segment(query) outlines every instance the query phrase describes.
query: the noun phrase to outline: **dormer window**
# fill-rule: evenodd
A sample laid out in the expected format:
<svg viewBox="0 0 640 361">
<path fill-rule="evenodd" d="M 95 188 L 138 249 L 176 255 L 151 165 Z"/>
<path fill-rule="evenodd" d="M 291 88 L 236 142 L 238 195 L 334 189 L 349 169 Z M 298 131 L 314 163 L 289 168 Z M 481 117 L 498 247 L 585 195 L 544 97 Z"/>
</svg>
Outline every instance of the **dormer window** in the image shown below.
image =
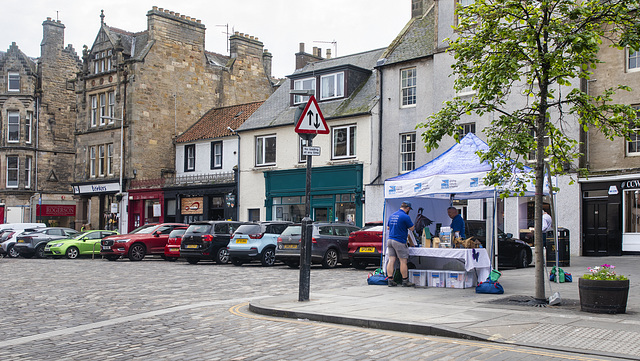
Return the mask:
<svg viewBox="0 0 640 361">
<path fill-rule="evenodd" d="M 320 99 L 323 100 L 342 97 L 344 96 L 344 72 L 322 76 L 321 77 L 321 86 Z"/>
<path fill-rule="evenodd" d="M 112 61 L 112 50 L 109 50 L 100 52 L 94 54 L 94 73 L 96 74 L 112 70 L 113 66 Z"/>
<path fill-rule="evenodd" d="M 9 72 L 8 75 L 8 91 L 19 91 L 20 89 L 20 74 L 16 72 Z"/>
<path fill-rule="evenodd" d="M 307 79 L 295 80 L 294 83 L 294 90 L 315 90 L 316 86 L 316 78 L 305 78 Z M 307 102 L 309 98 L 308 96 L 294 95 L 294 104 L 298 104 Z"/>
</svg>

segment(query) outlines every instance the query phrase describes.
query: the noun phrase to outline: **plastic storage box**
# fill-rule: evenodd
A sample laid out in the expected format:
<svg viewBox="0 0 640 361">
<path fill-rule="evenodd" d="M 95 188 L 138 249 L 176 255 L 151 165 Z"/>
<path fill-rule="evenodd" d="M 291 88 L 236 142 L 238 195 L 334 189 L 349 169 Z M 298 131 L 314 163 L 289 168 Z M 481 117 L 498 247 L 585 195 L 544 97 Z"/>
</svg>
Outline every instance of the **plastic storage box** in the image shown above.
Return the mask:
<svg viewBox="0 0 640 361">
<path fill-rule="evenodd" d="M 474 287 L 476 283 L 475 276 L 475 272 L 453 271 L 446 271 L 446 288 L 469 288 Z"/>
<path fill-rule="evenodd" d="M 425 270 L 409 270 L 409 281 L 414 283 L 417 287 L 426 287 L 427 285 L 427 271 Z"/>
<path fill-rule="evenodd" d="M 446 283 L 446 271 L 440 271 L 431 270 L 427 271 L 427 286 L 430 287 L 441 287 L 441 288 L 445 287 Z"/>
</svg>

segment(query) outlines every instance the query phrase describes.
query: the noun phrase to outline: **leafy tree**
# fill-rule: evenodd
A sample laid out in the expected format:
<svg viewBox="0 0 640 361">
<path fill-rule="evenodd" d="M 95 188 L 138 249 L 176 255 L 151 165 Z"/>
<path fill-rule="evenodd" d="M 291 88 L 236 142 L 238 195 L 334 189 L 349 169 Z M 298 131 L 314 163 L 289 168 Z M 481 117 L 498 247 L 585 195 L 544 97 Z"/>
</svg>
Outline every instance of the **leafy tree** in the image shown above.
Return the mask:
<svg viewBox="0 0 640 361">
<path fill-rule="evenodd" d="M 575 166 L 576 160 L 581 154 L 579 141 L 571 137 L 566 130 L 567 126 L 581 127 L 585 132 L 591 128 L 599 130 L 609 140 L 619 137 L 628 137 L 636 116 L 633 107 L 613 103 L 615 91 L 630 91 L 629 87 L 622 85 L 609 89 L 598 95 L 590 95 L 580 88 L 580 82 L 588 80 L 592 72 L 601 61 L 597 58 L 599 49 L 605 39 L 620 49 L 627 46 L 636 51 L 640 44 L 639 0 L 476 0 L 471 5 L 457 7 L 458 24 L 454 27 L 457 37 L 449 40 L 449 50 L 455 57 L 453 72 L 456 77 L 454 88 L 457 92 L 470 87 L 476 92 L 472 98 L 457 97 L 444 103 L 443 108 L 418 126 L 426 130 L 421 134 L 428 152 L 437 147 L 443 137 L 448 135 L 459 141 L 460 119 L 466 115 L 487 116 L 491 124 L 483 129 L 490 151 L 479 156 L 494 166 L 485 180 L 487 184 L 498 185 L 509 178 L 515 168 L 523 170 L 530 155 L 535 150 L 535 211 L 536 283 L 535 298 L 545 300 L 541 225 L 542 220 L 543 189 L 546 160 L 553 175 L 566 174 L 570 169 L 584 171 Z M 525 179 L 520 179 L 512 186 L 516 193 L 523 193 Z M 506 157 L 513 162 L 500 162 Z"/>
</svg>

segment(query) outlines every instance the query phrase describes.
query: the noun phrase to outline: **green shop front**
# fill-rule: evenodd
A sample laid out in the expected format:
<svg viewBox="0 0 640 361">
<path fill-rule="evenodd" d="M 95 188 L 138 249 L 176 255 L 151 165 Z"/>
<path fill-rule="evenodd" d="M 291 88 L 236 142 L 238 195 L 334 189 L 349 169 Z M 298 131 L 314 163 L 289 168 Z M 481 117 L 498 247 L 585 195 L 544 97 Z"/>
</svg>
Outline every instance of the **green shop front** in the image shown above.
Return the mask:
<svg viewBox="0 0 640 361">
<path fill-rule="evenodd" d="M 361 164 L 352 164 L 323 167 L 313 167 L 311 173 L 311 217 L 314 221 L 347 222 L 362 227 L 363 213 L 363 168 Z M 265 179 L 265 203 L 267 220 L 276 220 L 300 222 L 305 215 L 305 200 L 306 168 L 269 171 L 264 173 Z"/>
</svg>

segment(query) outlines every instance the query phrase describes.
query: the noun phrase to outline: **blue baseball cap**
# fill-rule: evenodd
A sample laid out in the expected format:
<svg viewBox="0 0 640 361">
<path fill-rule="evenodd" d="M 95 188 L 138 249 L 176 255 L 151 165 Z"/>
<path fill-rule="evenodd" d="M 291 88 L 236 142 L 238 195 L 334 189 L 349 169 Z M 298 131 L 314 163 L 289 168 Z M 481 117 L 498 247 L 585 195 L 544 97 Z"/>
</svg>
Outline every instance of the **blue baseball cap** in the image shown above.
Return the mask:
<svg viewBox="0 0 640 361">
<path fill-rule="evenodd" d="M 413 209 L 411 203 L 406 201 L 403 201 L 401 205 L 401 208 L 406 208 L 408 207 L 409 209 Z"/>
</svg>

